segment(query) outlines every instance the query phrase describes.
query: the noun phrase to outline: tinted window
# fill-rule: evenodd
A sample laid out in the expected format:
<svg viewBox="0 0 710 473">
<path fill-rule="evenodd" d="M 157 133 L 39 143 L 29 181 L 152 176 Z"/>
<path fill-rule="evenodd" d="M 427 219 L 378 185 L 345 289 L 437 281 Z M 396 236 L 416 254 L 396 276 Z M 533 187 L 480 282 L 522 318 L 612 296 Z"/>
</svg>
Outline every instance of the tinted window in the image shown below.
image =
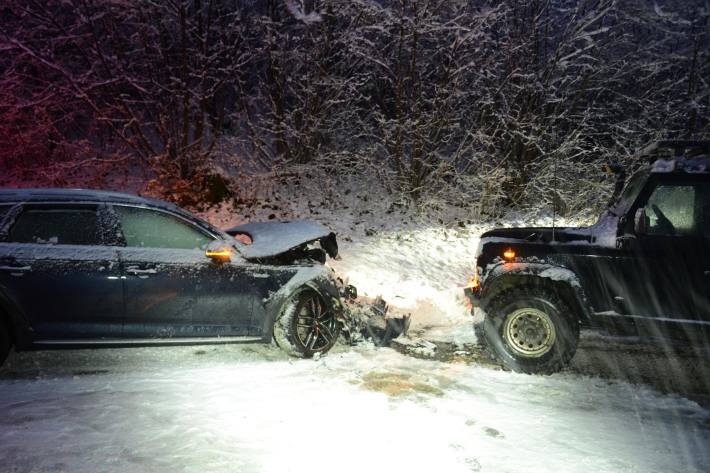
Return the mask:
<svg viewBox="0 0 710 473">
<path fill-rule="evenodd" d="M 133 247 L 188 249 L 203 249 L 213 238 L 188 223 L 166 213 L 145 209 L 130 207 L 116 206 L 115 209 L 119 217 L 127 246 Z"/>
<path fill-rule="evenodd" d="M 698 226 L 698 212 L 696 212 L 696 188 L 692 185 L 659 185 L 652 193 L 645 208 L 648 219 L 648 226 L 647 233 L 653 235 L 686 235 L 696 233 Z"/>
<path fill-rule="evenodd" d="M 20 214 L 10 230 L 8 238 L 9 242 L 69 245 L 100 245 L 100 237 L 97 210 L 91 207 L 84 207 L 80 208 L 64 208 L 26 209 Z"/>
</svg>

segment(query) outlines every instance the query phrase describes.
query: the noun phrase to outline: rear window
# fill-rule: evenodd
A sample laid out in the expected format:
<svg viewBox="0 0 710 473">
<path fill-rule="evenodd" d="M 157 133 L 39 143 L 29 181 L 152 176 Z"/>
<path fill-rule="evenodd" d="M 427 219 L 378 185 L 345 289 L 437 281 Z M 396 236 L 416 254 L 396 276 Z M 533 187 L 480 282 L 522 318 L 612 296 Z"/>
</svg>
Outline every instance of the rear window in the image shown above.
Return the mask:
<svg viewBox="0 0 710 473">
<path fill-rule="evenodd" d="M 20 214 L 10 230 L 7 241 L 19 243 L 52 244 L 61 245 L 100 245 L 100 238 L 97 209 L 93 208 L 81 207 L 83 208 L 64 208 L 26 209 Z"/>
</svg>

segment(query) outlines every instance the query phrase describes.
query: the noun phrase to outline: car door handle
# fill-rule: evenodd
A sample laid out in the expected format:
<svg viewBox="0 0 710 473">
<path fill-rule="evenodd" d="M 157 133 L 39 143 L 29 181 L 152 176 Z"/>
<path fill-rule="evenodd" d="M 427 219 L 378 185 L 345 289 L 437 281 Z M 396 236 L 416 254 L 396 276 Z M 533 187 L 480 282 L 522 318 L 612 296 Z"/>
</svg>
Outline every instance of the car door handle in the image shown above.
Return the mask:
<svg viewBox="0 0 710 473">
<path fill-rule="evenodd" d="M 126 273 L 130 275 L 142 276 L 146 277 L 152 275 L 158 274 L 158 270 L 154 267 L 144 267 L 130 266 L 126 268 Z"/>
</svg>

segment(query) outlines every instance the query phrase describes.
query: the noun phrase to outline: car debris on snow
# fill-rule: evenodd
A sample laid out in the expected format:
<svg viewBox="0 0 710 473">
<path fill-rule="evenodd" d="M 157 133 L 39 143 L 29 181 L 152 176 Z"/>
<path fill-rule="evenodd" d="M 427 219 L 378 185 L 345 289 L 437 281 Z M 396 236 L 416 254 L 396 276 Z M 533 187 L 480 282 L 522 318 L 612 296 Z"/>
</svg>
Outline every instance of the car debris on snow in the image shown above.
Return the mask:
<svg viewBox="0 0 710 473">
<path fill-rule="evenodd" d="M 409 328 L 411 318 L 409 314 L 401 314 L 389 313 L 389 305 L 379 296 L 373 300 L 365 297 L 344 299 L 346 317 L 345 324 L 351 343 L 355 343 L 364 340 L 372 340 L 377 347 L 389 346 L 390 342 L 401 335 L 406 335 Z"/>
</svg>

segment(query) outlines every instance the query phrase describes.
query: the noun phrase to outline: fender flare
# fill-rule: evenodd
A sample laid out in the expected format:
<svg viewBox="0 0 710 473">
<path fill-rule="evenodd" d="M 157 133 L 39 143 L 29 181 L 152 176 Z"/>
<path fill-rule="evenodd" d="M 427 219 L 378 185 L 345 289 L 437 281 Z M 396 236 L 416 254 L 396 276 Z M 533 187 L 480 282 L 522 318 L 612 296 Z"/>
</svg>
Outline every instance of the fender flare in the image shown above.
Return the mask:
<svg viewBox="0 0 710 473">
<path fill-rule="evenodd" d="M 269 297 L 264 303 L 267 315 L 264 319 L 263 332 L 263 340 L 269 342 L 273 336 L 273 326 L 276 319 L 284 309 L 286 304 L 290 301 L 293 296 L 306 289 L 312 290 L 320 296 L 329 309 L 335 311 L 336 315 L 341 309 L 342 305 L 337 285 L 328 273 L 325 267 L 308 267 L 297 273 L 283 286 Z"/>
<path fill-rule="evenodd" d="M 514 263 L 499 263 L 489 271 L 482 285 L 484 289 L 481 295 L 481 305 L 484 309 L 491 300 L 503 291 L 515 285 L 526 283 L 536 285 L 544 285 L 551 287 L 575 309 L 581 323 L 586 326 L 594 325 L 593 320 L 593 309 L 576 274 L 568 268 L 560 265 L 532 262 L 516 262 Z"/>
</svg>

